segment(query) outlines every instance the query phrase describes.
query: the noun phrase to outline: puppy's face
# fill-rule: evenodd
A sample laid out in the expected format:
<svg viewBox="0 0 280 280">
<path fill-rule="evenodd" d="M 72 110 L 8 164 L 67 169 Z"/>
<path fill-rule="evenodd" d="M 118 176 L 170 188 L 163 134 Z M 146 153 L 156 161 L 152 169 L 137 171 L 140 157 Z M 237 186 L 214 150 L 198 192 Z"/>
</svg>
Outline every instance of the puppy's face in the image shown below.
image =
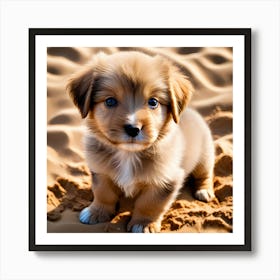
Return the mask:
<svg viewBox="0 0 280 280">
<path fill-rule="evenodd" d="M 100 54 L 95 57 L 93 64 L 75 76 L 70 82 L 68 86 L 72 98 L 77 107 L 78 107 L 83 118 L 87 118 L 87 123 L 89 128 L 99 140 L 119 148 L 130 151 L 140 151 L 149 147 L 167 132 L 170 122 L 178 122 L 180 114 L 189 101 L 191 93 L 191 87 L 189 83 L 176 68 L 159 56 L 152 57 L 138 52 L 122 52 L 111 55 Z"/>
</svg>

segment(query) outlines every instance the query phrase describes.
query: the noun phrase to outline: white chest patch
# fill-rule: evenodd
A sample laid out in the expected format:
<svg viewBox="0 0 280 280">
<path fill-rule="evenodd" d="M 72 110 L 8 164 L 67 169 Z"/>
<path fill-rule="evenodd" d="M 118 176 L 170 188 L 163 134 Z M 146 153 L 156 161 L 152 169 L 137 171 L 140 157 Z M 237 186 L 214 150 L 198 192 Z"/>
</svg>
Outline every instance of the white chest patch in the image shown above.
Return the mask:
<svg viewBox="0 0 280 280">
<path fill-rule="evenodd" d="M 133 152 L 123 151 L 119 151 L 116 155 L 114 159 L 117 163 L 117 172 L 115 178 L 115 179 L 117 183 L 124 192 L 126 196 L 132 196 L 135 192 L 135 177 L 137 170 L 141 166 L 141 162 L 138 156 Z"/>
</svg>

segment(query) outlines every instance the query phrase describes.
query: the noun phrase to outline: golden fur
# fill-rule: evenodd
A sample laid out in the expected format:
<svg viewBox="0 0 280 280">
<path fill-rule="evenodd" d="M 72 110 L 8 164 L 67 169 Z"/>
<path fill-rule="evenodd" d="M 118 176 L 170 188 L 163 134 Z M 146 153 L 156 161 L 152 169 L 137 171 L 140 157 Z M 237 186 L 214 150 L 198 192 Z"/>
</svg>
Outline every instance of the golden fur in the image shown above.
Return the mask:
<svg viewBox="0 0 280 280">
<path fill-rule="evenodd" d="M 92 63 L 72 78 L 68 85 L 70 95 L 86 122 L 88 129 L 84 142 L 85 146 L 87 163 L 92 173 L 94 200 L 91 205 L 82 211 L 80 215 L 81 222 L 91 224 L 110 221 L 115 212 L 115 208 L 121 193 L 136 198 L 131 220 L 128 225 L 128 231 L 137 232 L 159 232 L 162 217 L 176 197 L 186 178 L 192 173 L 199 183 L 195 195 L 200 200 L 209 201 L 214 197 L 213 182 L 214 149 L 211 134 L 208 127 L 199 115 L 191 109 L 185 109 L 192 96 L 192 86 L 188 79 L 173 65 L 168 61 L 160 56 L 151 56 L 137 52 L 120 52 L 112 55 L 98 54 Z"/>
</svg>

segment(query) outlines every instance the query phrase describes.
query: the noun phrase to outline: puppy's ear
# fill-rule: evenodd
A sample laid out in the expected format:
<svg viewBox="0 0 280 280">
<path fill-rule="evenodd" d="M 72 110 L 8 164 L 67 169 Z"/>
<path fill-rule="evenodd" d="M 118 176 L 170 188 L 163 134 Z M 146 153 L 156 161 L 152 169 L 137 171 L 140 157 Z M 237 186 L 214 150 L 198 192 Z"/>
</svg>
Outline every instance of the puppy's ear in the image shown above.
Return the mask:
<svg viewBox="0 0 280 280">
<path fill-rule="evenodd" d="M 169 79 L 169 92 L 171 100 L 171 110 L 172 116 L 175 122 L 178 123 L 181 112 L 183 111 L 188 104 L 192 96 L 193 90 L 193 88 L 191 82 L 181 73 L 177 69 L 173 68 L 172 68 L 170 72 Z"/>
<path fill-rule="evenodd" d="M 82 118 L 86 117 L 90 109 L 91 103 L 91 99 L 92 91 L 94 80 L 94 72 L 92 67 L 88 67 L 88 68 L 84 70 L 79 72 L 69 80 L 67 87 L 68 92 L 74 103 L 80 111 Z"/>
</svg>

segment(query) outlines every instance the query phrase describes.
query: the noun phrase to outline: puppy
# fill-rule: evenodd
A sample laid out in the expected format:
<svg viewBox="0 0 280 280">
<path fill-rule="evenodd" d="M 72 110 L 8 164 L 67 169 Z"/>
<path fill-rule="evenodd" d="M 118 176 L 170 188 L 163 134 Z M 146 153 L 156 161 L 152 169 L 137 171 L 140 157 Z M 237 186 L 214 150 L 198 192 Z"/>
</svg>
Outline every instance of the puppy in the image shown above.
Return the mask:
<svg viewBox="0 0 280 280">
<path fill-rule="evenodd" d="M 140 52 L 130 51 L 107 55 L 103 53 L 96 55 L 92 64 L 78 73 L 69 81 L 68 88 L 69 94 L 85 120 L 88 130 L 84 140 L 87 162 L 92 174 L 92 185 L 94 196 L 92 204 L 80 213 L 80 222 L 87 224 L 92 224 L 110 221 L 115 213 L 117 203 L 121 194 L 135 198 L 135 202 L 132 217 L 127 227 L 128 231 L 137 232 L 160 232 L 162 218 L 176 197 L 186 178 L 192 174 L 196 180 L 195 198 L 208 202 L 214 197 L 213 184 L 214 148 L 210 131 L 203 119 L 194 111 L 186 107 L 192 96 L 192 86 L 188 79 L 170 62 L 161 56 L 151 56 Z"/>
</svg>

